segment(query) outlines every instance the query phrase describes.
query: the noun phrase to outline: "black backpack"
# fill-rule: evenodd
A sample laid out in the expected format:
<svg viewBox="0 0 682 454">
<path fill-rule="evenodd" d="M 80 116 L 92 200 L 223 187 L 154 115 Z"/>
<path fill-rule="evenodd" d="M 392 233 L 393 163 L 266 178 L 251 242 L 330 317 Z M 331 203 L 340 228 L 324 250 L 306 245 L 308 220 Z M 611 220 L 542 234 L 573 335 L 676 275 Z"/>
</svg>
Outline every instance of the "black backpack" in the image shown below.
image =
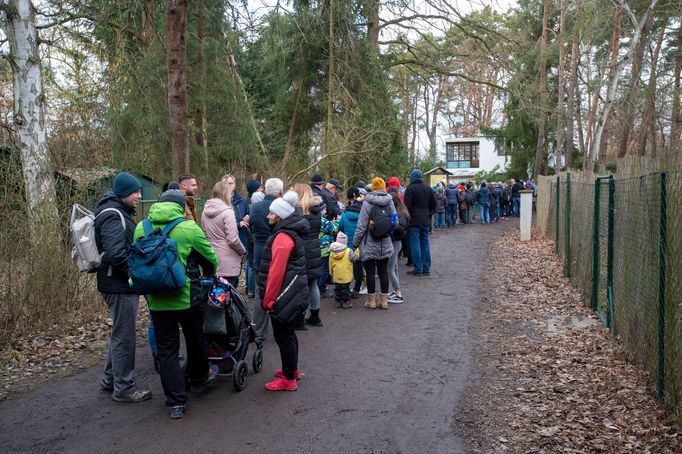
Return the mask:
<svg viewBox="0 0 682 454">
<path fill-rule="evenodd" d="M 502 200 L 504 203 L 508 203 L 511 202 L 512 197 L 511 192 L 511 190 L 504 189 L 502 195 Z"/>
<path fill-rule="evenodd" d="M 393 223 L 391 214 L 390 205 L 379 206 L 373 204 L 370 213 L 369 224 L 368 229 L 371 235 L 375 239 L 382 239 L 389 236 L 391 233 Z"/>
</svg>

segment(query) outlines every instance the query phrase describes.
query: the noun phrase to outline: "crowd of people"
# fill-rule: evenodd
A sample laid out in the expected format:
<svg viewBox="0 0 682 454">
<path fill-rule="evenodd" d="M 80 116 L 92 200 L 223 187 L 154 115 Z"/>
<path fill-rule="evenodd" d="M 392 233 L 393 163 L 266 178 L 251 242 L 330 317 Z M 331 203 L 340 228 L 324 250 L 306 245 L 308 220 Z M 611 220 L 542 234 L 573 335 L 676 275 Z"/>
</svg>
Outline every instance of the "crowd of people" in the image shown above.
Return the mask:
<svg viewBox="0 0 682 454">
<path fill-rule="evenodd" d="M 368 184 L 362 180 L 344 190 L 342 183 L 333 178 L 326 180 L 315 174 L 308 183 L 298 182 L 286 191 L 283 180 L 271 177 L 263 182 L 257 174 L 245 184 L 246 196 L 241 196 L 235 175 L 226 175 L 214 184 L 199 218 L 196 177 L 187 173 L 178 177 L 149 209 L 148 220 L 135 225 L 134 214 L 141 196 L 141 183 L 125 171 L 115 177 L 112 188 L 99 202 L 95 220 L 96 244 L 103 257 L 97 273 L 97 286 L 110 310 L 113 326 L 101 386 L 117 402 L 137 403 L 151 398 L 151 391 L 139 388 L 135 381 L 135 324 L 140 299 L 131 284 L 126 252 L 132 243 L 148 234 L 145 222 L 158 231 L 172 224 L 167 235 L 177 243 L 177 255 L 186 273 L 186 283 L 177 292 L 144 295 L 151 315 L 149 339 L 171 418 L 183 417 L 189 391 L 200 394 L 219 376 L 219 370 L 208 362 L 202 330 L 202 306 L 206 297 L 200 282 L 201 276 L 219 276 L 237 288 L 243 273 L 243 291 L 252 301 L 255 341 L 259 349 L 271 330 L 280 351 L 281 365 L 265 388 L 271 391 L 296 391 L 301 374 L 298 368 L 298 342 L 296 331 L 323 326 L 320 298 L 334 298 L 338 308 L 351 309 L 365 293 L 364 308 L 388 310 L 390 304 L 403 304 L 397 260 L 403 256 L 412 267 L 407 274 L 427 277 L 431 271 L 430 232 L 472 222 L 470 214 L 478 205 L 481 224 L 517 215 L 522 182 L 482 184 L 477 188 L 471 183 L 426 185 L 421 170 L 413 169 L 405 186 L 397 177 L 374 177 Z M 186 367 L 181 367 L 180 326 L 186 343 Z"/>
</svg>

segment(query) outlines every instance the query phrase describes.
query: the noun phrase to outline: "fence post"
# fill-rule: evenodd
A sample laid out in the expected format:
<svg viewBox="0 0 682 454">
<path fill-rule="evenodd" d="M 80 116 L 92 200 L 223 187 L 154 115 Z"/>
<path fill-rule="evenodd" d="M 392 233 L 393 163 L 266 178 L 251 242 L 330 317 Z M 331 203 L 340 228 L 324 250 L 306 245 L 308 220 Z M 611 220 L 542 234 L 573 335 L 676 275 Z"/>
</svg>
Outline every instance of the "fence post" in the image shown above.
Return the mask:
<svg viewBox="0 0 682 454">
<path fill-rule="evenodd" d="M 599 213 L 600 205 L 600 180 L 596 178 L 595 183 L 593 226 L 593 255 L 592 278 L 592 288 L 591 303 L 593 311 L 597 311 L 598 305 L 599 274 L 600 254 L 600 243 L 599 239 L 600 225 Z"/>
<path fill-rule="evenodd" d="M 556 181 L 556 201 L 555 199 L 556 206 L 556 232 L 553 232 L 557 235 L 554 238 L 554 243 L 556 246 L 556 255 L 559 255 L 559 219 L 561 218 L 561 214 L 559 208 L 561 207 L 560 203 L 561 199 L 559 194 L 561 191 L 561 177 L 557 174 Z"/>
<path fill-rule="evenodd" d="M 612 334 L 615 334 L 614 311 L 613 273 L 614 254 L 615 204 L 615 181 L 612 174 L 609 178 L 608 221 L 607 260 L 607 302 L 608 306 L 607 319 L 607 324 L 610 328 Z"/>
<path fill-rule="evenodd" d="M 665 307 L 666 273 L 667 224 L 667 191 L 666 187 L 667 173 L 663 171 L 660 175 L 660 198 L 659 247 L 659 282 L 658 303 L 659 307 L 658 334 L 658 347 L 659 353 L 658 370 L 658 393 L 659 399 L 663 399 L 665 390 L 665 324 L 666 318 Z"/>
<path fill-rule="evenodd" d="M 565 220 L 565 252 L 564 275 L 567 278 L 571 276 L 571 225 L 571 174 L 569 171 L 566 176 L 566 185 Z"/>
</svg>

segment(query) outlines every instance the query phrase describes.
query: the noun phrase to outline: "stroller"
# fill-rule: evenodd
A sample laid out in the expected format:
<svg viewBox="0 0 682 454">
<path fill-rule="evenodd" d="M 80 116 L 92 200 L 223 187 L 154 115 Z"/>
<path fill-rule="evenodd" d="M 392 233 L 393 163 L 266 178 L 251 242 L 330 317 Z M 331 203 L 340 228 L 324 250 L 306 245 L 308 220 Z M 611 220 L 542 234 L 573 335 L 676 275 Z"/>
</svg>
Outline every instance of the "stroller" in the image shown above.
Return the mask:
<svg viewBox="0 0 682 454">
<path fill-rule="evenodd" d="M 206 342 L 206 350 L 210 363 L 218 366 L 221 375 L 231 375 L 233 379 L 233 386 L 238 391 L 244 390 L 247 385 L 248 365 L 246 359 L 248 351 L 248 344 L 255 341 L 255 332 L 250 309 L 243 297 L 232 285 L 222 278 L 202 279 L 202 287 L 207 293 L 206 302 L 203 307 L 204 320 L 203 325 L 204 335 Z M 263 354 L 261 345 L 257 345 L 252 358 L 252 365 L 254 373 L 260 372 L 263 364 Z"/>
</svg>

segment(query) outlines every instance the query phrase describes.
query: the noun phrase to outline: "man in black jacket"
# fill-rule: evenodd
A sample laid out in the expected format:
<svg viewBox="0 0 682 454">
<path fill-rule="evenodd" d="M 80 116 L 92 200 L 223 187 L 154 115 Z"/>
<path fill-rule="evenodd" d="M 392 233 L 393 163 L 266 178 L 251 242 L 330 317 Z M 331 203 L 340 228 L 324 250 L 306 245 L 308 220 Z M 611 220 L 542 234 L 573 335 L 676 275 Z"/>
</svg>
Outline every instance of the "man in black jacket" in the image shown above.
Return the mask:
<svg viewBox="0 0 682 454">
<path fill-rule="evenodd" d="M 107 192 L 99 202 L 95 222 L 95 236 L 98 249 L 102 254 L 101 264 L 97 272 L 97 286 L 109 308 L 113 323 L 103 378 L 100 383 L 104 391 L 112 392 L 112 400 L 119 402 L 133 403 L 146 400 L 152 397 L 151 391 L 139 389 L 136 385 L 134 375 L 136 336 L 136 323 L 139 301 L 139 295 L 129 286 L 129 271 L 127 259 L 128 248 L 132 242 L 136 224 L 133 218 L 138 202 L 141 198 L 141 184 L 135 177 L 125 172 L 121 172 L 114 179 L 112 191 Z"/>
<path fill-rule="evenodd" d="M 263 200 L 252 205 L 251 208 L 250 227 L 253 237 L 253 264 L 256 274 L 260 268 L 260 265 L 264 248 L 271 233 L 271 227 L 267 219 L 271 203 L 283 194 L 283 181 L 278 178 L 271 178 L 265 181 L 264 189 L 265 195 Z M 257 344 L 261 345 L 268 331 L 268 321 L 269 319 L 258 301 L 262 299 L 263 295 L 257 295 L 256 302 L 253 308 L 255 329 L 256 336 L 255 340 Z"/>
<path fill-rule="evenodd" d="M 331 192 L 325 188 L 325 183 L 320 175 L 314 175 L 311 180 L 310 184 L 314 194 L 321 197 L 326 209 L 326 218 L 331 221 L 335 220 L 338 216 L 342 215 L 338 205 L 337 200 Z M 338 183 L 337 181 L 332 179 L 331 181 Z"/>
<path fill-rule="evenodd" d="M 431 218 L 435 210 L 435 198 L 433 192 L 430 187 L 423 182 L 423 177 L 422 172 L 418 169 L 414 169 L 410 175 L 410 183 L 406 189 L 404 195 L 404 202 L 410 214 L 410 221 L 408 231 L 411 254 L 411 259 L 415 268 L 407 273 L 417 276 L 424 275 L 430 275 L 431 260 L 430 255 L 429 230 L 431 222 Z"/>
</svg>

